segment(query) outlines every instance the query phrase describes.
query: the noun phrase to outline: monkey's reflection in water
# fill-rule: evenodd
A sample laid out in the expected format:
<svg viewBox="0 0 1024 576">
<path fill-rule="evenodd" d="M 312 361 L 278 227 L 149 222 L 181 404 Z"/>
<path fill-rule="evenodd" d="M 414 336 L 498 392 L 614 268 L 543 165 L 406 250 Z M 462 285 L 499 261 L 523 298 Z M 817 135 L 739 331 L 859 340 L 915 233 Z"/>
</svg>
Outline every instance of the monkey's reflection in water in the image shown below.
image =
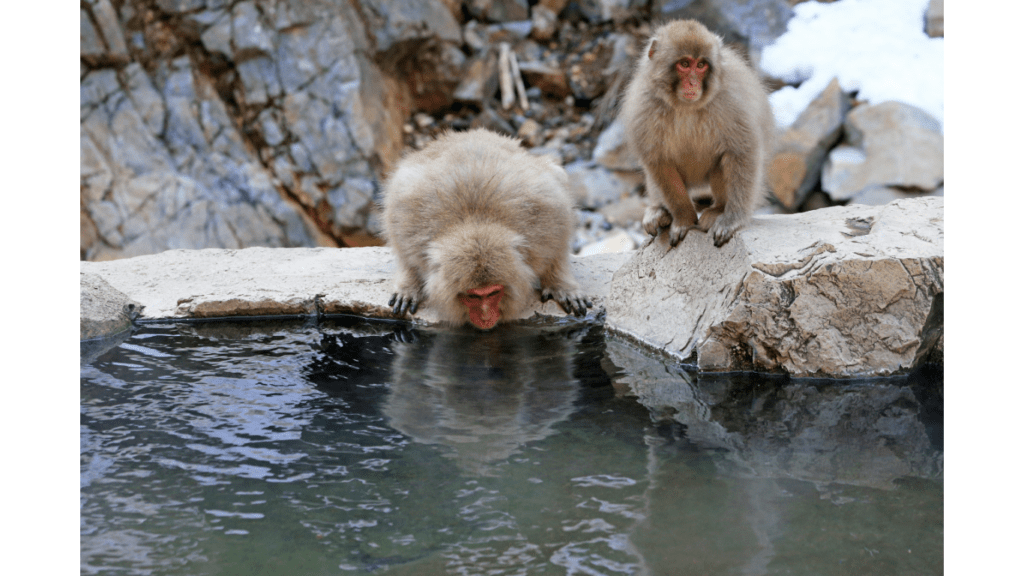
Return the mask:
<svg viewBox="0 0 1024 576">
<path fill-rule="evenodd" d="M 579 387 L 572 375 L 571 355 L 581 335 L 562 329 L 515 325 L 508 325 L 499 330 L 483 332 L 468 328 L 420 330 L 414 343 L 396 343 L 396 353 L 392 366 L 392 385 L 383 410 L 392 427 L 421 443 L 442 445 L 462 470 L 475 475 L 496 475 L 495 468 L 526 444 L 552 435 L 553 426 L 572 414 Z"/>
</svg>

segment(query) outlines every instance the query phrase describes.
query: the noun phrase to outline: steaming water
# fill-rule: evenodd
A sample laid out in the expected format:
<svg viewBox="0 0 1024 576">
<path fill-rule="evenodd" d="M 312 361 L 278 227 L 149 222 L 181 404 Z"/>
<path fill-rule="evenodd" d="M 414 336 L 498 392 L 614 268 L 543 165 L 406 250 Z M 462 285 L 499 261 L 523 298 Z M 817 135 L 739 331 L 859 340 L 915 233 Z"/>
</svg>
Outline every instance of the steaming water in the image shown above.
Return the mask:
<svg viewBox="0 0 1024 576">
<path fill-rule="evenodd" d="M 803 381 L 747 376 L 695 377 L 611 338 L 594 326 L 506 326 L 487 333 L 465 330 L 418 329 L 342 318 L 324 323 L 223 323 L 148 326 L 81 367 L 81 570 L 83 574 L 389 574 L 404 575 L 623 574 L 671 575 L 704 574 L 942 574 L 942 373 L 866 382 Z"/>
</svg>

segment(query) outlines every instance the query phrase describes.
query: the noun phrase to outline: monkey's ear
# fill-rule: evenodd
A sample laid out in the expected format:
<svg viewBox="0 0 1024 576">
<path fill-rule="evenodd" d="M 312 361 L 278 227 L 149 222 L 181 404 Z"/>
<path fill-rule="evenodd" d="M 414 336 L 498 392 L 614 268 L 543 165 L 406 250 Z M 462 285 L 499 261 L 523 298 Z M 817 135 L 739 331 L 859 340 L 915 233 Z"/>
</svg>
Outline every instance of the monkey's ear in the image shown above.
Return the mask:
<svg viewBox="0 0 1024 576">
<path fill-rule="evenodd" d="M 656 50 L 657 40 L 652 40 L 648 53 L 648 57 L 649 59 L 653 59 Z"/>
</svg>

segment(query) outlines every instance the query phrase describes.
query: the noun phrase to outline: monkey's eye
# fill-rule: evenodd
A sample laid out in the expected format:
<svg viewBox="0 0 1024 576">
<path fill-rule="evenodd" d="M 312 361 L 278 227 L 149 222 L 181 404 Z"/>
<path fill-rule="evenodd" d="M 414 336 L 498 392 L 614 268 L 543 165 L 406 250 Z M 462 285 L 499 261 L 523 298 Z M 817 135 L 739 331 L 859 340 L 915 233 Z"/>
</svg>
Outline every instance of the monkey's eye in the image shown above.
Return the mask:
<svg viewBox="0 0 1024 576">
<path fill-rule="evenodd" d="M 688 58 L 684 58 L 678 63 L 684 68 L 690 68 L 692 65 L 692 61 Z"/>
<path fill-rule="evenodd" d="M 708 67 L 707 63 L 703 61 L 702 61 L 698 63 L 697 66 L 698 69 L 703 69 Z"/>
</svg>

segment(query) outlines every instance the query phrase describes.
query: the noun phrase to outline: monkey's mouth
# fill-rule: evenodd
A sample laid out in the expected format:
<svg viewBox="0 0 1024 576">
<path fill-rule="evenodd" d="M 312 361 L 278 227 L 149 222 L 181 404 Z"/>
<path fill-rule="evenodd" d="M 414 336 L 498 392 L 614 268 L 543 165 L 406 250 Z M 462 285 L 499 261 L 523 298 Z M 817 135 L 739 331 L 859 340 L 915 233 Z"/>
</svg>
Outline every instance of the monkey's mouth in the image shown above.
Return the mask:
<svg viewBox="0 0 1024 576">
<path fill-rule="evenodd" d="M 696 90 L 680 89 L 679 93 L 681 97 L 689 101 L 695 101 L 700 98 L 701 92 Z"/>
</svg>

